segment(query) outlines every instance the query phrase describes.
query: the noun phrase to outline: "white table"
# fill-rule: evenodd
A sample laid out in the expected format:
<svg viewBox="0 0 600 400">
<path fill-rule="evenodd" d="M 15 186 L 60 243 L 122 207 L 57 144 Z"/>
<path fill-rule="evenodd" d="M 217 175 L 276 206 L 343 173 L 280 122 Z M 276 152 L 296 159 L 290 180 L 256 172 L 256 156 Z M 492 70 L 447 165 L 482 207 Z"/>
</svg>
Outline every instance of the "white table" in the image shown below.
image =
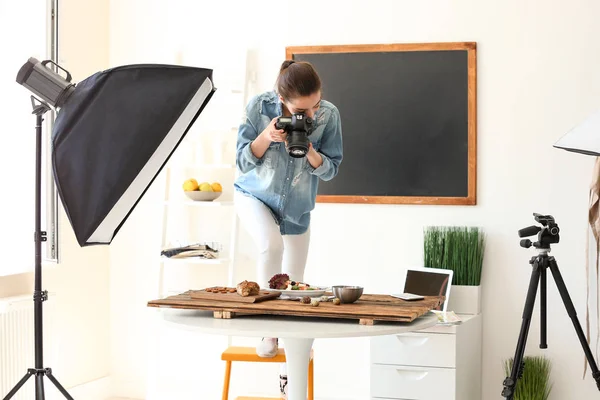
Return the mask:
<svg viewBox="0 0 600 400">
<path fill-rule="evenodd" d="M 320 318 L 273 316 L 262 315 L 258 316 L 241 316 L 231 319 L 215 319 L 212 312 L 164 308 L 160 308 L 159 313 L 162 318 L 161 322 L 176 328 L 217 335 L 255 337 L 277 337 L 282 340 L 286 353 L 288 380 L 288 400 L 306 400 L 307 390 L 308 368 L 310 353 L 314 340 L 318 338 L 341 338 L 391 335 L 424 329 L 437 324 L 437 318 L 433 313 L 429 313 L 417 319 L 411 323 L 377 322 L 373 325 L 360 325 L 357 320 L 347 320 Z"/>
</svg>

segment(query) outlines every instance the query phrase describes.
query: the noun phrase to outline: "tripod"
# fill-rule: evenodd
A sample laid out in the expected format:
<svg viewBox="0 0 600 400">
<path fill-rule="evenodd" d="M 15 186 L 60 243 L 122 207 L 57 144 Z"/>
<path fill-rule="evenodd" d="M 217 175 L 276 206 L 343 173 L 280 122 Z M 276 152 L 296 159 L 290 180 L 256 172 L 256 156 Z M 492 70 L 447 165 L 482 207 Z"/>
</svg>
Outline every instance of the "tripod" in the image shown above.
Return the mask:
<svg viewBox="0 0 600 400">
<path fill-rule="evenodd" d="M 35 207 L 35 231 L 34 235 L 35 249 L 35 278 L 33 301 L 34 299 L 34 319 L 35 341 L 35 368 L 29 368 L 24 376 L 7 395 L 3 400 L 8 400 L 12 398 L 27 381 L 31 377 L 35 375 L 35 400 L 45 400 L 44 387 L 44 383 L 43 379 L 45 375 L 68 400 L 74 400 L 53 375 L 51 368 L 44 368 L 43 363 L 43 302 L 48 299 L 48 295 L 47 291 L 42 291 L 41 248 L 41 244 L 47 240 L 46 233 L 41 230 L 41 177 L 42 131 L 43 114 L 50 110 L 49 106 L 45 103 L 40 101 L 40 104 L 36 104 L 34 96 L 31 96 L 33 110 L 32 114 L 36 115 L 36 124 L 35 128 L 36 134 Z"/>
<path fill-rule="evenodd" d="M 540 348 L 547 349 L 546 310 L 546 271 L 549 267 L 568 314 L 571 319 L 599 390 L 600 390 L 600 374 L 580 324 L 573 304 L 554 257 L 548 255 L 551 249 L 550 244 L 559 242 L 559 228 L 552 216 L 533 213 L 534 217 L 537 222 L 541 223 L 543 227 L 531 226 L 519 230 L 519 237 L 526 237 L 538 234 L 538 241 L 533 243 L 528 239 L 520 240 L 520 246 L 526 248 L 533 246 L 538 250 L 538 255 L 531 258 L 529 262 L 533 267 L 522 318 L 523 319 L 511 371 L 511 375 L 504 380 L 504 387 L 501 395 L 509 400 L 513 399 L 515 389 L 518 379 L 522 376 L 524 367 L 523 358 L 528 333 L 535 301 L 538 284 L 540 285 L 540 319 L 541 323 L 540 342 Z"/>
</svg>

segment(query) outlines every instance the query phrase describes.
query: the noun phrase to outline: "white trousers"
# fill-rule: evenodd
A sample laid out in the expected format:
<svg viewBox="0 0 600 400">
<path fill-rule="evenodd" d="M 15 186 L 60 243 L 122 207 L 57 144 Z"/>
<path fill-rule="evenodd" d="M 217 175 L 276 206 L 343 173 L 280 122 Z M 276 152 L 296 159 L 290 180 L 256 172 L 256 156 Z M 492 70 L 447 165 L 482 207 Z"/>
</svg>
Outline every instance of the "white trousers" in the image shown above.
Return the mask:
<svg viewBox="0 0 600 400">
<path fill-rule="evenodd" d="M 236 191 L 234 197 L 236 211 L 244 227 L 252 237 L 258 249 L 257 276 L 257 282 L 261 287 L 268 288 L 268 280 L 277 273 L 287 273 L 291 280 L 303 281 L 309 246 L 310 236 L 310 227 L 305 233 L 297 235 L 282 235 L 279 228 L 267 206 L 258 200 L 240 193 Z"/>
</svg>

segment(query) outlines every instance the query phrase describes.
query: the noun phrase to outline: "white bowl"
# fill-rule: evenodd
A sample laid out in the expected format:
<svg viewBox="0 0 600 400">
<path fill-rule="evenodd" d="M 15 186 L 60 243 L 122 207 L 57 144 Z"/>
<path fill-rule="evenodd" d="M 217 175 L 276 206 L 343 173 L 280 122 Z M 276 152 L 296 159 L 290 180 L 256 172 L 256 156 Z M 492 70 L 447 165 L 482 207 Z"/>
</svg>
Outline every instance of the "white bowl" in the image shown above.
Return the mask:
<svg viewBox="0 0 600 400">
<path fill-rule="evenodd" d="M 286 295 L 294 297 L 301 297 L 305 296 L 312 297 L 318 297 L 323 295 L 328 289 L 328 287 L 313 286 L 313 290 L 290 290 L 282 289 L 284 290 L 274 289 L 269 290 L 279 291 L 282 295 Z"/>
<path fill-rule="evenodd" d="M 194 201 L 212 201 L 216 199 L 221 196 L 222 192 L 200 191 L 184 191 L 185 195 L 189 198 Z"/>
</svg>

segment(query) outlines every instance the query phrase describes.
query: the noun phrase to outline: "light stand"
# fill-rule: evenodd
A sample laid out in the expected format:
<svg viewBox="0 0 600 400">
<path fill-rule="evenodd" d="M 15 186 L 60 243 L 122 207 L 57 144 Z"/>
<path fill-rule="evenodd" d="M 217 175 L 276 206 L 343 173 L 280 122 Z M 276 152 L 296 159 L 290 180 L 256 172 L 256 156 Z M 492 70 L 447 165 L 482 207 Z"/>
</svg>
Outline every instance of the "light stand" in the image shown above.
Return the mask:
<svg viewBox="0 0 600 400">
<path fill-rule="evenodd" d="M 52 108 L 59 111 L 53 125 L 51 136 L 51 155 L 53 178 L 67 218 L 81 247 L 110 244 L 131 213 L 158 175 L 216 91 L 212 79 L 213 69 L 159 64 L 136 64 L 120 66 L 99 71 L 75 85 L 69 72 L 50 60 L 40 61 L 31 56 L 17 73 L 16 82 L 33 92 L 32 103 L 36 122 L 35 255 L 34 317 L 35 321 L 35 367 L 30 369 L 3 400 L 10 400 L 28 380 L 35 374 L 36 400 L 44 400 L 44 376 L 48 378 L 68 400 L 74 400 L 52 374 L 52 370 L 43 366 L 43 302 L 47 300 L 47 292 L 42 290 L 41 245 L 46 239 L 46 232 L 41 230 L 41 185 L 42 125 L 44 113 Z M 65 77 L 54 71 L 53 67 L 65 73 Z"/>
<path fill-rule="evenodd" d="M 74 400 L 53 375 L 51 368 L 44 368 L 43 357 L 43 302 L 48 299 L 47 291 L 42 290 L 42 276 L 41 249 L 42 243 L 47 240 L 46 232 L 41 230 L 41 181 L 42 149 L 42 129 L 43 115 L 51 108 L 45 103 L 38 100 L 39 104 L 35 103 L 36 98 L 31 95 L 33 110 L 32 114 L 36 115 L 36 123 L 35 128 L 36 134 L 35 207 L 35 231 L 34 235 L 35 249 L 34 293 L 33 297 L 34 303 L 35 358 L 35 368 L 29 368 L 24 376 L 7 395 L 3 400 L 8 400 L 12 398 L 27 381 L 31 377 L 35 375 L 35 400 L 45 400 L 44 385 L 43 377 L 46 376 L 68 400 Z"/>
<path fill-rule="evenodd" d="M 533 267 L 528 291 L 526 297 L 521 328 L 511 370 L 511 375 L 504 380 L 504 387 L 501 395 L 509 400 L 513 399 L 515 389 L 518 379 L 522 376 L 524 367 L 523 358 L 538 286 L 540 283 L 540 317 L 541 321 L 540 348 L 547 349 L 546 311 L 546 268 L 550 269 L 568 314 L 571 319 L 599 390 L 600 390 L 600 373 L 594 359 L 577 316 L 575 309 L 554 257 L 547 255 L 551 251 L 550 244 L 559 243 L 559 228 L 552 216 L 534 213 L 535 220 L 544 227 L 532 226 L 519 230 L 519 237 L 526 237 L 538 234 L 538 241 L 533 243 L 528 239 L 521 240 L 520 246 L 526 248 L 533 246 L 538 250 L 538 255 L 531 258 L 529 262 Z"/>
</svg>

